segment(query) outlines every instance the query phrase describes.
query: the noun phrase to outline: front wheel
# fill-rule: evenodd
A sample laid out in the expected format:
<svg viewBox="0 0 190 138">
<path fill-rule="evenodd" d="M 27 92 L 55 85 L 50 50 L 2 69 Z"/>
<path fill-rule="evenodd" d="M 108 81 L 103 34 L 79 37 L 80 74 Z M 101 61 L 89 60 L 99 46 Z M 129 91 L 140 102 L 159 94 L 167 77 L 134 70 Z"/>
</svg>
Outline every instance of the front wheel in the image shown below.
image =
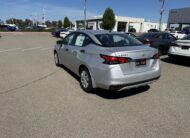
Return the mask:
<svg viewBox="0 0 190 138">
<path fill-rule="evenodd" d="M 54 53 L 54 58 L 55 64 L 56 66 L 60 66 L 59 58 L 57 52 Z"/>
<path fill-rule="evenodd" d="M 88 69 L 84 68 L 83 67 L 80 71 L 80 85 L 83 90 L 88 93 L 92 93 L 93 91 L 92 80 L 89 72 Z"/>
</svg>

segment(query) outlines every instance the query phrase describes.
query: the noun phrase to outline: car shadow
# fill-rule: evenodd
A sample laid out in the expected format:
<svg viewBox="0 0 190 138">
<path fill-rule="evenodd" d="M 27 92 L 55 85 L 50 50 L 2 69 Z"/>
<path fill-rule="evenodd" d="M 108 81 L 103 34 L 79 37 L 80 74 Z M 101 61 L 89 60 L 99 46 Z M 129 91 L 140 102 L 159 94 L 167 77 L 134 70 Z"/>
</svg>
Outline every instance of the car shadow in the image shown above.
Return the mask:
<svg viewBox="0 0 190 138">
<path fill-rule="evenodd" d="M 119 99 L 129 97 L 140 94 L 146 92 L 150 89 L 150 86 L 146 85 L 148 86 L 138 87 L 140 88 L 134 88 L 129 90 L 119 91 L 110 91 L 101 89 L 97 89 L 92 93 L 102 98 L 107 99 L 113 100 L 114 99 Z"/>
<path fill-rule="evenodd" d="M 66 71 L 68 73 L 79 82 L 80 80 L 80 78 L 75 74 L 67 68 L 65 66 L 61 65 L 59 66 Z"/>
<path fill-rule="evenodd" d="M 172 64 L 183 66 L 190 67 L 190 58 L 182 57 L 177 57 L 174 59 L 172 59 L 167 56 L 167 57 L 162 58 L 161 61 Z"/>
</svg>

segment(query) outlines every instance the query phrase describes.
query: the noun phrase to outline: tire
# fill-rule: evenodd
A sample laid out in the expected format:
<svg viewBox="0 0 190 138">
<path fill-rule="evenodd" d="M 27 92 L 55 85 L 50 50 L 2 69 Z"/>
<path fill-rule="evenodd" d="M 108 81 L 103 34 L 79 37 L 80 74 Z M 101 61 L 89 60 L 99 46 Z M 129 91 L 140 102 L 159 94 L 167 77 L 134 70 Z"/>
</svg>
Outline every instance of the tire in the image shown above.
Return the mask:
<svg viewBox="0 0 190 138">
<path fill-rule="evenodd" d="M 93 91 L 92 81 L 91 76 L 87 68 L 81 68 L 80 71 L 80 85 L 83 90 L 88 93 L 92 93 Z"/>
<path fill-rule="evenodd" d="M 162 48 L 159 48 L 158 50 L 160 54 L 161 57 L 164 53 Z"/>
<path fill-rule="evenodd" d="M 54 59 L 55 65 L 59 67 L 60 65 L 59 57 L 58 56 L 57 52 L 54 52 Z"/>
</svg>

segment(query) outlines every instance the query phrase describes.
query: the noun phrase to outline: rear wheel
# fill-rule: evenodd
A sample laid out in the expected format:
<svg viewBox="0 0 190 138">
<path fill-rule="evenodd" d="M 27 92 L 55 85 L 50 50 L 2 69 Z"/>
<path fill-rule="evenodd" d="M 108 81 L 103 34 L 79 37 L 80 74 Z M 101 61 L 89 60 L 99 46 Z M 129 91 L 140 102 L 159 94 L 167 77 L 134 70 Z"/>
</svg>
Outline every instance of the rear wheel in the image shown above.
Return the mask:
<svg viewBox="0 0 190 138">
<path fill-rule="evenodd" d="M 92 93 L 93 91 L 92 80 L 89 72 L 87 68 L 82 68 L 80 71 L 80 85 L 83 90 L 88 93 Z"/>
<path fill-rule="evenodd" d="M 59 58 L 57 52 L 54 52 L 54 59 L 56 66 L 60 66 Z"/>
<path fill-rule="evenodd" d="M 158 49 L 161 56 L 163 55 L 163 50 L 164 49 L 160 48 Z"/>
</svg>

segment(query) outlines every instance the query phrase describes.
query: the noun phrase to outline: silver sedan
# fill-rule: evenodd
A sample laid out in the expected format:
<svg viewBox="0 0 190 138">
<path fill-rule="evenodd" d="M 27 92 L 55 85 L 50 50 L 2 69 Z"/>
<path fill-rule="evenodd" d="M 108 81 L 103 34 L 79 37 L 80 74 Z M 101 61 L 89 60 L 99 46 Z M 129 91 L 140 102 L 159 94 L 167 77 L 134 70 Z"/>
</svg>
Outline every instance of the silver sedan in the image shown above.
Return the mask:
<svg viewBox="0 0 190 138">
<path fill-rule="evenodd" d="M 134 38 L 125 34 L 116 32 L 106 31 L 77 31 L 71 33 L 62 40 L 58 41 L 54 49 L 54 54 L 55 64 L 58 66 L 63 65 L 74 73 L 80 77 L 80 84 L 83 90 L 87 92 L 92 92 L 96 88 L 101 88 L 109 90 L 120 91 L 136 87 L 144 86 L 149 84 L 159 79 L 161 74 L 160 67 L 159 52 L 155 49 L 148 46 L 144 45 L 140 42 Z"/>
</svg>

